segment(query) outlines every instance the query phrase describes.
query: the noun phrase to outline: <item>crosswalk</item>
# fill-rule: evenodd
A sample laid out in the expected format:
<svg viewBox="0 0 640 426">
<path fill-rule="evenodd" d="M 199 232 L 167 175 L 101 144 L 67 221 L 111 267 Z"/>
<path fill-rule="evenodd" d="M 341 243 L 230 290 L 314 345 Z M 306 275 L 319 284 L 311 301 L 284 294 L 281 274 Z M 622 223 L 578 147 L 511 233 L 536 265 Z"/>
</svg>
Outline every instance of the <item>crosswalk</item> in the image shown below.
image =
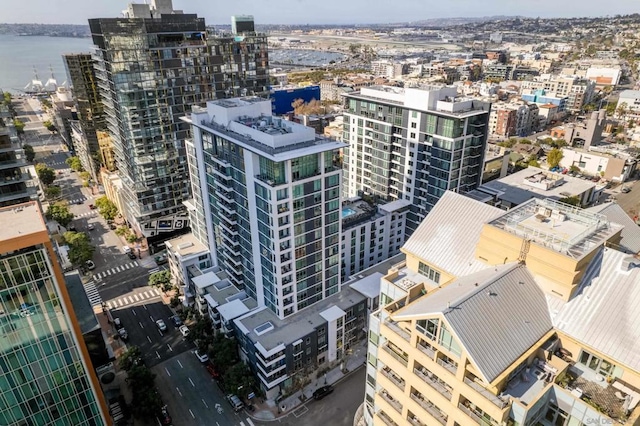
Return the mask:
<svg viewBox="0 0 640 426">
<path fill-rule="evenodd" d="M 250 426 L 254 426 L 254 424 L 248 416 L 246 419 L 248 425 Z M 241 420 L 240 422 L 240 426 L 244 426 L 244 424 Z"/>
<path fill-rule="evenodd" d="M 102 300 L 100 295 L 99 294 L 98 290 L 97 290 L 93 281 L 88 281 L 84 286 L 85 291 L 87 295 L 92 307 L 96 306 L 100 306 L 102 304 Z"/>
<path fill-rule="evenodd" d="M 51 167 L 52 166 L 66 165 L 68 164 L 64 161 L 58 161 L 50 162 L 46 161 L 47 166 Z M 65 168 L 67 169 L 61 169 L 67 172 L 71 171 L 70 170 L 70 168 Z"/>
<path fill-rule="evenodd" d="M 96 217 L 98 214 L 98 212 L 94 210 L 78 214 L 74 214 L 74 218 L 89 217 Z"/>
<path fill-rule="evenodd" d="M 139 266 L 138 261 L 134 261 L 126 264 L 120 265 L 112 268 L 105 271 L 100 272 L 93 275 L 94 279 L 99 280 L 108 276 L 117 274 L 118 273 Z"/>
<path fill-rule="evenodd" d="M 125 306 L 143 301 L 161 296 L 161 291 L 155 288 L 149 290 L 131 295 L 132 296 L 126 296 L 111 300 L 106 303 L 107 309 L 117 309 Z"/>
</svg>

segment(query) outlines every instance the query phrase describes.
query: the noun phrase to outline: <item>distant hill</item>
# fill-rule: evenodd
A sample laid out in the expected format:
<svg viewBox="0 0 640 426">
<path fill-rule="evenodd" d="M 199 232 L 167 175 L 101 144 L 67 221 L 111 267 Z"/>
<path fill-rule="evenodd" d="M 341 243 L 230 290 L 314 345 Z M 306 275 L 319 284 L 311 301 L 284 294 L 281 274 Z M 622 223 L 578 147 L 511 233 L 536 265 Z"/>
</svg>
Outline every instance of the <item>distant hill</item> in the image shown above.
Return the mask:
<svg viewBox="0 0 640 426">
<path fill-rule="evenodd" d="M 27 36 L 40 36 L 63 37 L 90 37 L 90 32 L 88 25 L 62 24 L 49 24 L 27 23 L 18 24 L 4 23 L 0 23 L 0 34 L 5 34 Z"/>
<path fill-rule="evenodd" d="M 427 27 L 440 27 L 438 28 L 446 27 L 469 24 L 474 24 L 486 22 L 491 22 L 509 20 L 523 18 L 519 16 L 507 16 L 499 15 L 501 16 L 479 17 L 470 17 L 448 18 L 436 18 L 411 22 L 407 23 L 408 26 Z"/>
</svg>

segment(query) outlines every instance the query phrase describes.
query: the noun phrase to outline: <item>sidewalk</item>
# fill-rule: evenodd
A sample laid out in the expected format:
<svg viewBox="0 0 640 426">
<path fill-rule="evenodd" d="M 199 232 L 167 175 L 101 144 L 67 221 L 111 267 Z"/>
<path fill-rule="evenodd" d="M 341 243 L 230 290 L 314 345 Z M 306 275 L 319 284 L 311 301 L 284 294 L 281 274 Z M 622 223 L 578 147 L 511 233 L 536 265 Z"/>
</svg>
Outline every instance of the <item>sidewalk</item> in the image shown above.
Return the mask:
<svg viewBox="0 0 640 426">
<path fill-rule="evenodd" d="M 255 420 L 264 421 L 276 420 L 281 417 L 287 416 L 301 406 L 305 405 L 309 400 L 313 400 L 313 393 L 320 387 L 326 385 L 335 385 L 350 374 L 359 368 L 363 367 L 366 361 L 367 349 L 367 339 L 353 347 L 352 355 L 348 355 L 344 370 L 342 370 L 340 364 L 324 374 L 319 376 L 303 389 L 292 394 L 281 400 L 277 403 L 273 400 L 265 400 L 262 402 L 257 401 L 253 403 L 254 411 L 252 412 L 245 410 L 246 414 Z"/>
</svg>

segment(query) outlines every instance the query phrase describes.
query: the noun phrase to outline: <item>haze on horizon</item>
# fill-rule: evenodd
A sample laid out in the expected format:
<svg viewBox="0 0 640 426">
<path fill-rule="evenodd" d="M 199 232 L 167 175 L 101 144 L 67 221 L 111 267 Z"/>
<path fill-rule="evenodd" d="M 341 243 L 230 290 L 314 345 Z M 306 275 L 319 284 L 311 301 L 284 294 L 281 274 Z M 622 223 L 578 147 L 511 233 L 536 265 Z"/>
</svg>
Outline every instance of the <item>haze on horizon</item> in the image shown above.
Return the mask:
<svg viewBox="0 0 640 426">
<path fill-rule="evenodd" d="M 453 0 L 446 1 L 422 0 L 399 0 L 393 3 L 393 8 L 387 0 L 351 0 L 347 1 L 331 0 L 274 0 L 267 2 L 252 0 L 235 0 L 231 2 L 204 0 L 173 0 L 174 8 L 189 13 L 195 13 L 204 18 L 208 24 L 228 24 L 232 15 L 253 14 L 257 24 L 317 25 L 326 24 L 368 24 L 418 21 L 435 18 L 505 16 L 518 16 L 550 18 L 591 17 L 622 15 L 640 12 L 637 0 L 616 0 L 610 3 L 597 0 L 585 0 L 579 3 L 567 0 L 535 0 L 526 2 L 509 0 Z M 118 17 L 130 1 L 126 0 L 26 0 L 9 4 L 9 0 L 0 0 L 0 20 L 5 23 L 82 24 L 87 24 L 87 19 Z M 134 3 L 144 3 L 140 0 Z"/>
</svg>

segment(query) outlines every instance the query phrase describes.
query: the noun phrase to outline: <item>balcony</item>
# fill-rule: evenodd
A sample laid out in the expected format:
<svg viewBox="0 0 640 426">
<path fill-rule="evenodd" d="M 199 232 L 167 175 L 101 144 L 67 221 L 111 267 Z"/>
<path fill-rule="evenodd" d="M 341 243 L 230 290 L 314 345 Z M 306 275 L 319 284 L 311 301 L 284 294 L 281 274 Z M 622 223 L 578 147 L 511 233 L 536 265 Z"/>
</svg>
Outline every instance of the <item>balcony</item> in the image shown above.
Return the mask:
<svg viewBox="0 0 640 426">
<path fill-rule="evenodd" d="M 484 387 L 478 383 L 472 380 L 465 376 L 464 382 L 485 398 L 492 402 L 495 405 L 501 409 L 505 408 L 508 403 L 504 401 Z"/>
<path fill-rule="evenodd" d="M 387 391 L 383 389 L 379 394 L 382 398 L 383 399 L 393 407 L 398 413 L 402 413 L 402 404 L 398 401 L 394 399 L 391 395 L 389 395 Z"/>
<path fill-rule="evenodd" d="M 441 358 L 437 358 L 436 360 L 437 364 L 438 364 L 446 369 L 452 374 L 455 376 L 457 372 L 457 366 L 446 361 Z"/>
<path fill-rule="evenodd" d="M 422 339 L 418 339 L 418 343 L 417 348 L 423 353 L 433 360 L 435 355 L 435 350 L 427 343 L 423 340 Z"/>
<path fill-rule="evenodd" d="M 436 408 L 434 404 L 427 400 L 423 399 L 421 395 L 418 395 L 414 393 L 411 393 L 411 399 L 417 403 L 424 409 L 442 425 L 446 425 L 447 421 L 447 417 L 437 408 Z"/>
<path fill-rule="evenodd" d="M 378 416 L 383 422 L 385 424 L 388 426 L 398 426 L 397 423 L 392 420 L 385 412 L 381 410 L 377 414 Z"/>
<path fill-rule="evenodd" d="M 466 414 L 477 423 L 480 424 L 486 424 L 486 421 L 483 420 L 481 416 L 480 416 L 474 411 L 470 408 L 466 406 L 462 403 L 458 403 L 458 408 Z"/>
<path fill-rule="evenodd" d="M 404 340 L 409 341 L 410 339 L 410 333 L 409 333 L 403 329 L 396 323 L 392 321 L 388 321 L 384 323 L 386 326 L 397 334 L 401 336 Z"/>
<path fill-rule="evenodd" d="M 399 362 L 405 367 L 409 366 L 408 365 L 408 359 L 397 353 L 387 345 L 381 346 L 384 351 L 390 355 Z"/>
<path fill-rule="evenodd" d="M 404 391 L 405 387 L 405 381 L 401 378 L 396 375 L 392 370 L 387 367 L 386 367 L 379 371 L 387 378 L 392 382 L 399 388 Z"/>
<path fill-rule="evenodd" d="M 447 399 L 451 400 L 452 395 L 450 390 L 445 386 L 434 378 L 433 376 L 426 373 L 417 368 L 414 368 L 414 373 L 434 389 L 446 397 Z"/>
<path fill-rule="evenodd" d="M 273 187 L 285 184 L 287 182 L 278 182 L 272 179 L 271 177 L 263 175 L 255 175 L 256 179 L 260 180 L 268 185 Z"/>
<path fill-rule="evenodd" d="M 417 415 L 412 414 L 408 414 L 407 416 L 407 420 L 413 425 L 418 426 L 427 426 L 426 424 L 421 421 L 420 420 Z"/>
</svg>

